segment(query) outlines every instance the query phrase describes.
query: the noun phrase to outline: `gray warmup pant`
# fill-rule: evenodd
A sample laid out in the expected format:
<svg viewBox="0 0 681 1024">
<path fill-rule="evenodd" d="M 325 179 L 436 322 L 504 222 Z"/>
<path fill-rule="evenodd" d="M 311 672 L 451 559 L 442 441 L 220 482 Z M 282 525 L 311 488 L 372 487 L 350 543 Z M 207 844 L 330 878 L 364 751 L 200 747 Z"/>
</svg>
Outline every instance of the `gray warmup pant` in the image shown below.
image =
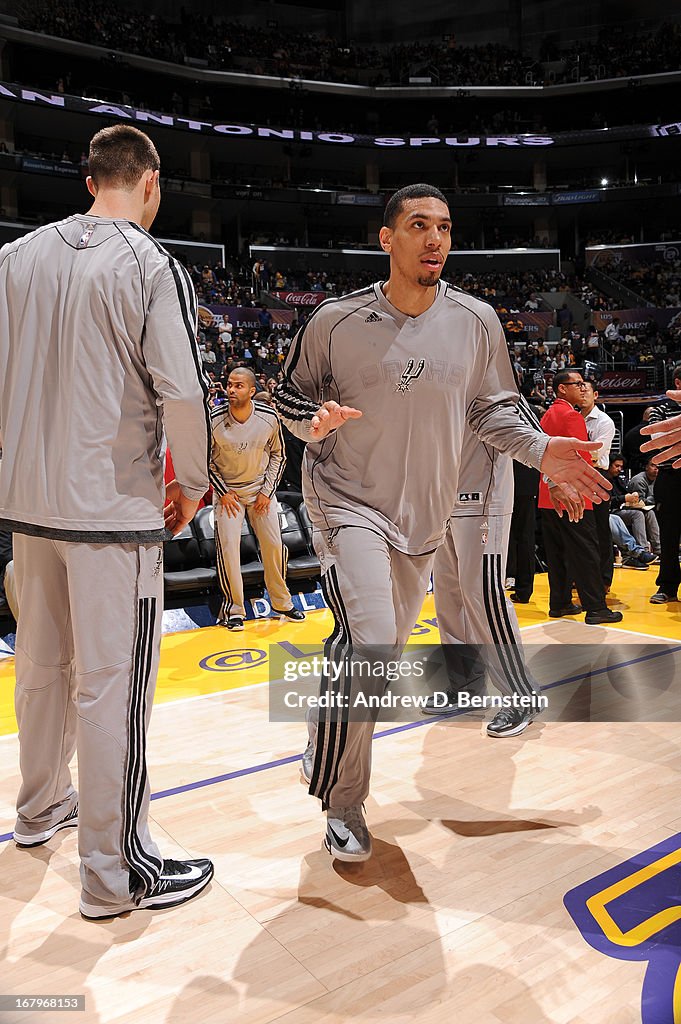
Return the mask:
<svg viewBox="0 0 681 1024">
<path fill-rule="evenodd" d="M 145 760 L 146 740 L 159 660 L 163 591 L 162 547 L 157 544 L 93 544 L 58 541 L 14 534 L 14 566 L 20 615 L 17 630 L 15 704 L 19 730 L 21 785 L 17 802 L 17 826 L 23 834 L 39 833 L 57 823 L 79 802 L 78 838 L 83 893 L 115 908 L 143 895 L 157 882 L 163 861 L 148 831 L 149 785 Z M 79 796 L 72 785 L 69 762 L 78 748 Z"/>
<path fill-rule="evenodd" d="M 508 515 L 489 516 L 451 517 L 445 540 L 436 555 L 433 572 L 436 614 L 442 643 L 446 645 L 479 645 L 483 663 L 496 687 L 503 693 L 529 696 L 541 689 L 526 667 L 515 609 L 504 593 L 505 562 L 512 516 Z"/>
<path fill-rule="evenodd" d="M 322 587 L 335 621 L 333 633 L 325 643 L 324 655 L 335 660 L 352 650 L 356 656 L 381 660 L 377 647 L 388 657 L 398 656 L 406 644 L 420 612 L 429 582 L 434 554 L 411 556 L 395 550 L 382 535 L 367 528 L 349 526 L 313 534 L 313 542 L 322 566 Z M 335 715 L 322 708 L 308 718 L 309 735 L 315 747 L 310 794 L 321 799 L 324 807 L 342 807 L 361 804 L 369 794 L 371 763 L 371 746 L 375 723 L 371 721 L 348 721 L 346 716 Z M 330 693 L 333 688 L 330 680 L 322 677 L 319 695 Z M 353 681 L 351 701 L 358 685 Z"/>
<path fill-rule="evenodd" d="M 265 583 L 273 608 L 280 611 L 290 610 L 294 605 L 285 582 L 288 552 L 282 539 L 278 503 L 273 497 L 266 515 L 254 515 L 250 507 L 242 504 L 236 517 L 231 517 L 219 501 L 214 506 L 215 536 L 218 579 L 223 598 L 219 616 L 221 620 L 233 617 L 245 617 L 244 592 L 241 571 L 240 550 L 242 525 L 246 514 L 259 544 L 264 571 Z"/>
</svg>

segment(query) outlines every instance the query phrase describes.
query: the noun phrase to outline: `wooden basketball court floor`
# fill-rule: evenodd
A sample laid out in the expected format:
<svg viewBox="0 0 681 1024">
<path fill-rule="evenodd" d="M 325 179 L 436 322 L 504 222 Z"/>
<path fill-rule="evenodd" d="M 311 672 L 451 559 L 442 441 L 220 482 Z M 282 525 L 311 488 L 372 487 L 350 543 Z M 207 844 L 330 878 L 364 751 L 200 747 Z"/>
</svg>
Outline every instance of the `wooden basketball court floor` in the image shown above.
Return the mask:
<svg viewBox="0 0 681 1024">
<path fill-rule="evenodd" d="M 109 922 L 87 922 L 78 915 L 79 884 L 75 830 L 62 832 L 41 848 L 20 851 L 10 839 L 18 780 L 16 735 L 11 707 L 13 660 L 0 661 L 0 879 L 0 992 L 12 996 L 84 995 L 84 1012 L 1 1011 L 2 1022 L 65 1020 L 80 1022 L 341 1024 L 345 1021 L 480 1024 L 680 1024 L 681 898 L 681 739 L 675 686 L 681 646 L 681 605 L 650 606 L 655 572 L 617 572 L 610 604 L 626 613 L 622 626 L 606 629 L 546 617 L 546 577 L 538 577 L 532 604 L 518 608 L 525 641 L 538 651 L 562 695 L 576 645 L 591 644 L 609 664 L 621 645 L 631 645 L 634 664 L 624 682 L 640 721 L 608 721 L 607 704 L 598 721 L 537 721 L 518 739 L 489 740 L 478 717 L 378 725 L 374 748 L 373 784 L 366 810 L 375 845 L 374 857 L 364 865 L 339 866 L 321 848 L 323 815 L 297 779 L 304 725 L 269 722 L 266 656 L 270 642 L 317 643 L 329 632 L 329 612 L 312 612 L 303 625 L 256 620 L 235 636 L 215 627 L 165 637 L 158 691 L 149 740 L 152 830 L 165 856 L 209 855 L 215 861 L 215 879 L 201 897 L 171 912 L 138 911 Z M 595 700 L 602 677 L 597 670 L 565 685 L 561 718 Z M 417 639 L 436 643 L 432 598 L 426 599 Z"/>
</svg>

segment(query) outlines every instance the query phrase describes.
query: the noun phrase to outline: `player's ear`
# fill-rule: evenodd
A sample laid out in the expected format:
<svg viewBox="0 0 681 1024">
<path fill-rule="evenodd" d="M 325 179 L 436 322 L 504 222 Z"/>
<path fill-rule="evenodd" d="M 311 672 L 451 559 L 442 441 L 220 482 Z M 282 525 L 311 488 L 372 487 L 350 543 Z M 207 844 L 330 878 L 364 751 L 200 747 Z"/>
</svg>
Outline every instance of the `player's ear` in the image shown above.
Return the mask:
<svg viewBox="0 0 681 1024">
<path fill-rule="evenodd" d="M 96 184 L 91 176 L 87 176 L 86 181 L 86 185 L 91 195 L 96 199 L 97 192 L 97 188 Z"/>
<path fill-rule="evenodd" d="M 145 197 L 149 197 L 157 186 L 159 179 L 160 173 L 158 170 L 152 171 L 151 170 L 145 173 Z"/>
<path fill-rule="evenodd" d="M 379 242 L 383 250 L 388 253 L 391 251 L 392 231 L 388 226 L 382 226 L 379 232 Z"/>
</svg>

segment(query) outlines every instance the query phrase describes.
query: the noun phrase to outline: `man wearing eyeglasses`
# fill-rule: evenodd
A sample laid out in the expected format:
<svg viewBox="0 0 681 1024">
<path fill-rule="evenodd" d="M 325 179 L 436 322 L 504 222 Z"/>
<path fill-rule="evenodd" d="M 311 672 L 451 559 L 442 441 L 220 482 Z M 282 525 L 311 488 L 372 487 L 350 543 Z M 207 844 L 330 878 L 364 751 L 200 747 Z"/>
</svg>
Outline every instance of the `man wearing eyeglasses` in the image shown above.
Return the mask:
<svg viewBox="0 0 681 1024">
<path fill-rule="evenodd" d="M 590 625 L 611 624 L 622 620 L 622 614 L 606 607 L 605 588 L 601 575 L 599 548 L 592 502 L 585 497 L 583 516 L 578 522 L 571 522 L 568 516 L 555 511 L 550 498 L 548 483 L 543 477 L 540 481 L 539 503 L 549 579 L 549 617 L 556 618 L 586 612 L 585 622 Z M 556 399 L 541 421 L 542 429 L 551 436 L 573 436 L 587 441 L 587 429 L 584 419 L 576 409 L 587 386 L 580 371 L 570 369 L 556 372 L 553 383 Z M 576 584 L 581 606 L 572 602 L 572 582 Z"/>
</svg>

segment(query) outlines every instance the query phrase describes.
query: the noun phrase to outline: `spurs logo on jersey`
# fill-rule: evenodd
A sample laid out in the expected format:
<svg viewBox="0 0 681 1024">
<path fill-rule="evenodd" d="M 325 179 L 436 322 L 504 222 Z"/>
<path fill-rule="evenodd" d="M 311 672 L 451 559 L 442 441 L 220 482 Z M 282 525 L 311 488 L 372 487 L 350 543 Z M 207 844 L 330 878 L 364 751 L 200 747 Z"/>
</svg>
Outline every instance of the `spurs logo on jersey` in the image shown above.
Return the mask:
<svg viewBox="0 0 681 1024">
<path fill-rule="evenodd" d="M 422 357 L 417 364 L 414 358 L 410 358 L 407 364 L 395 389 L 396 393 L 406 393 L 410 391 L 410 384 L 420 376 L 425 366 L 425 361 Z"/>
<path fill-rule="evenodd" d="M 234 442 L 229 444 L 229 447 L 232 452 L 239 453 L 243 452 L 247 450 L 249 446 L 247 441 L 243 441 L 239 442 Z"/>
</svg>

